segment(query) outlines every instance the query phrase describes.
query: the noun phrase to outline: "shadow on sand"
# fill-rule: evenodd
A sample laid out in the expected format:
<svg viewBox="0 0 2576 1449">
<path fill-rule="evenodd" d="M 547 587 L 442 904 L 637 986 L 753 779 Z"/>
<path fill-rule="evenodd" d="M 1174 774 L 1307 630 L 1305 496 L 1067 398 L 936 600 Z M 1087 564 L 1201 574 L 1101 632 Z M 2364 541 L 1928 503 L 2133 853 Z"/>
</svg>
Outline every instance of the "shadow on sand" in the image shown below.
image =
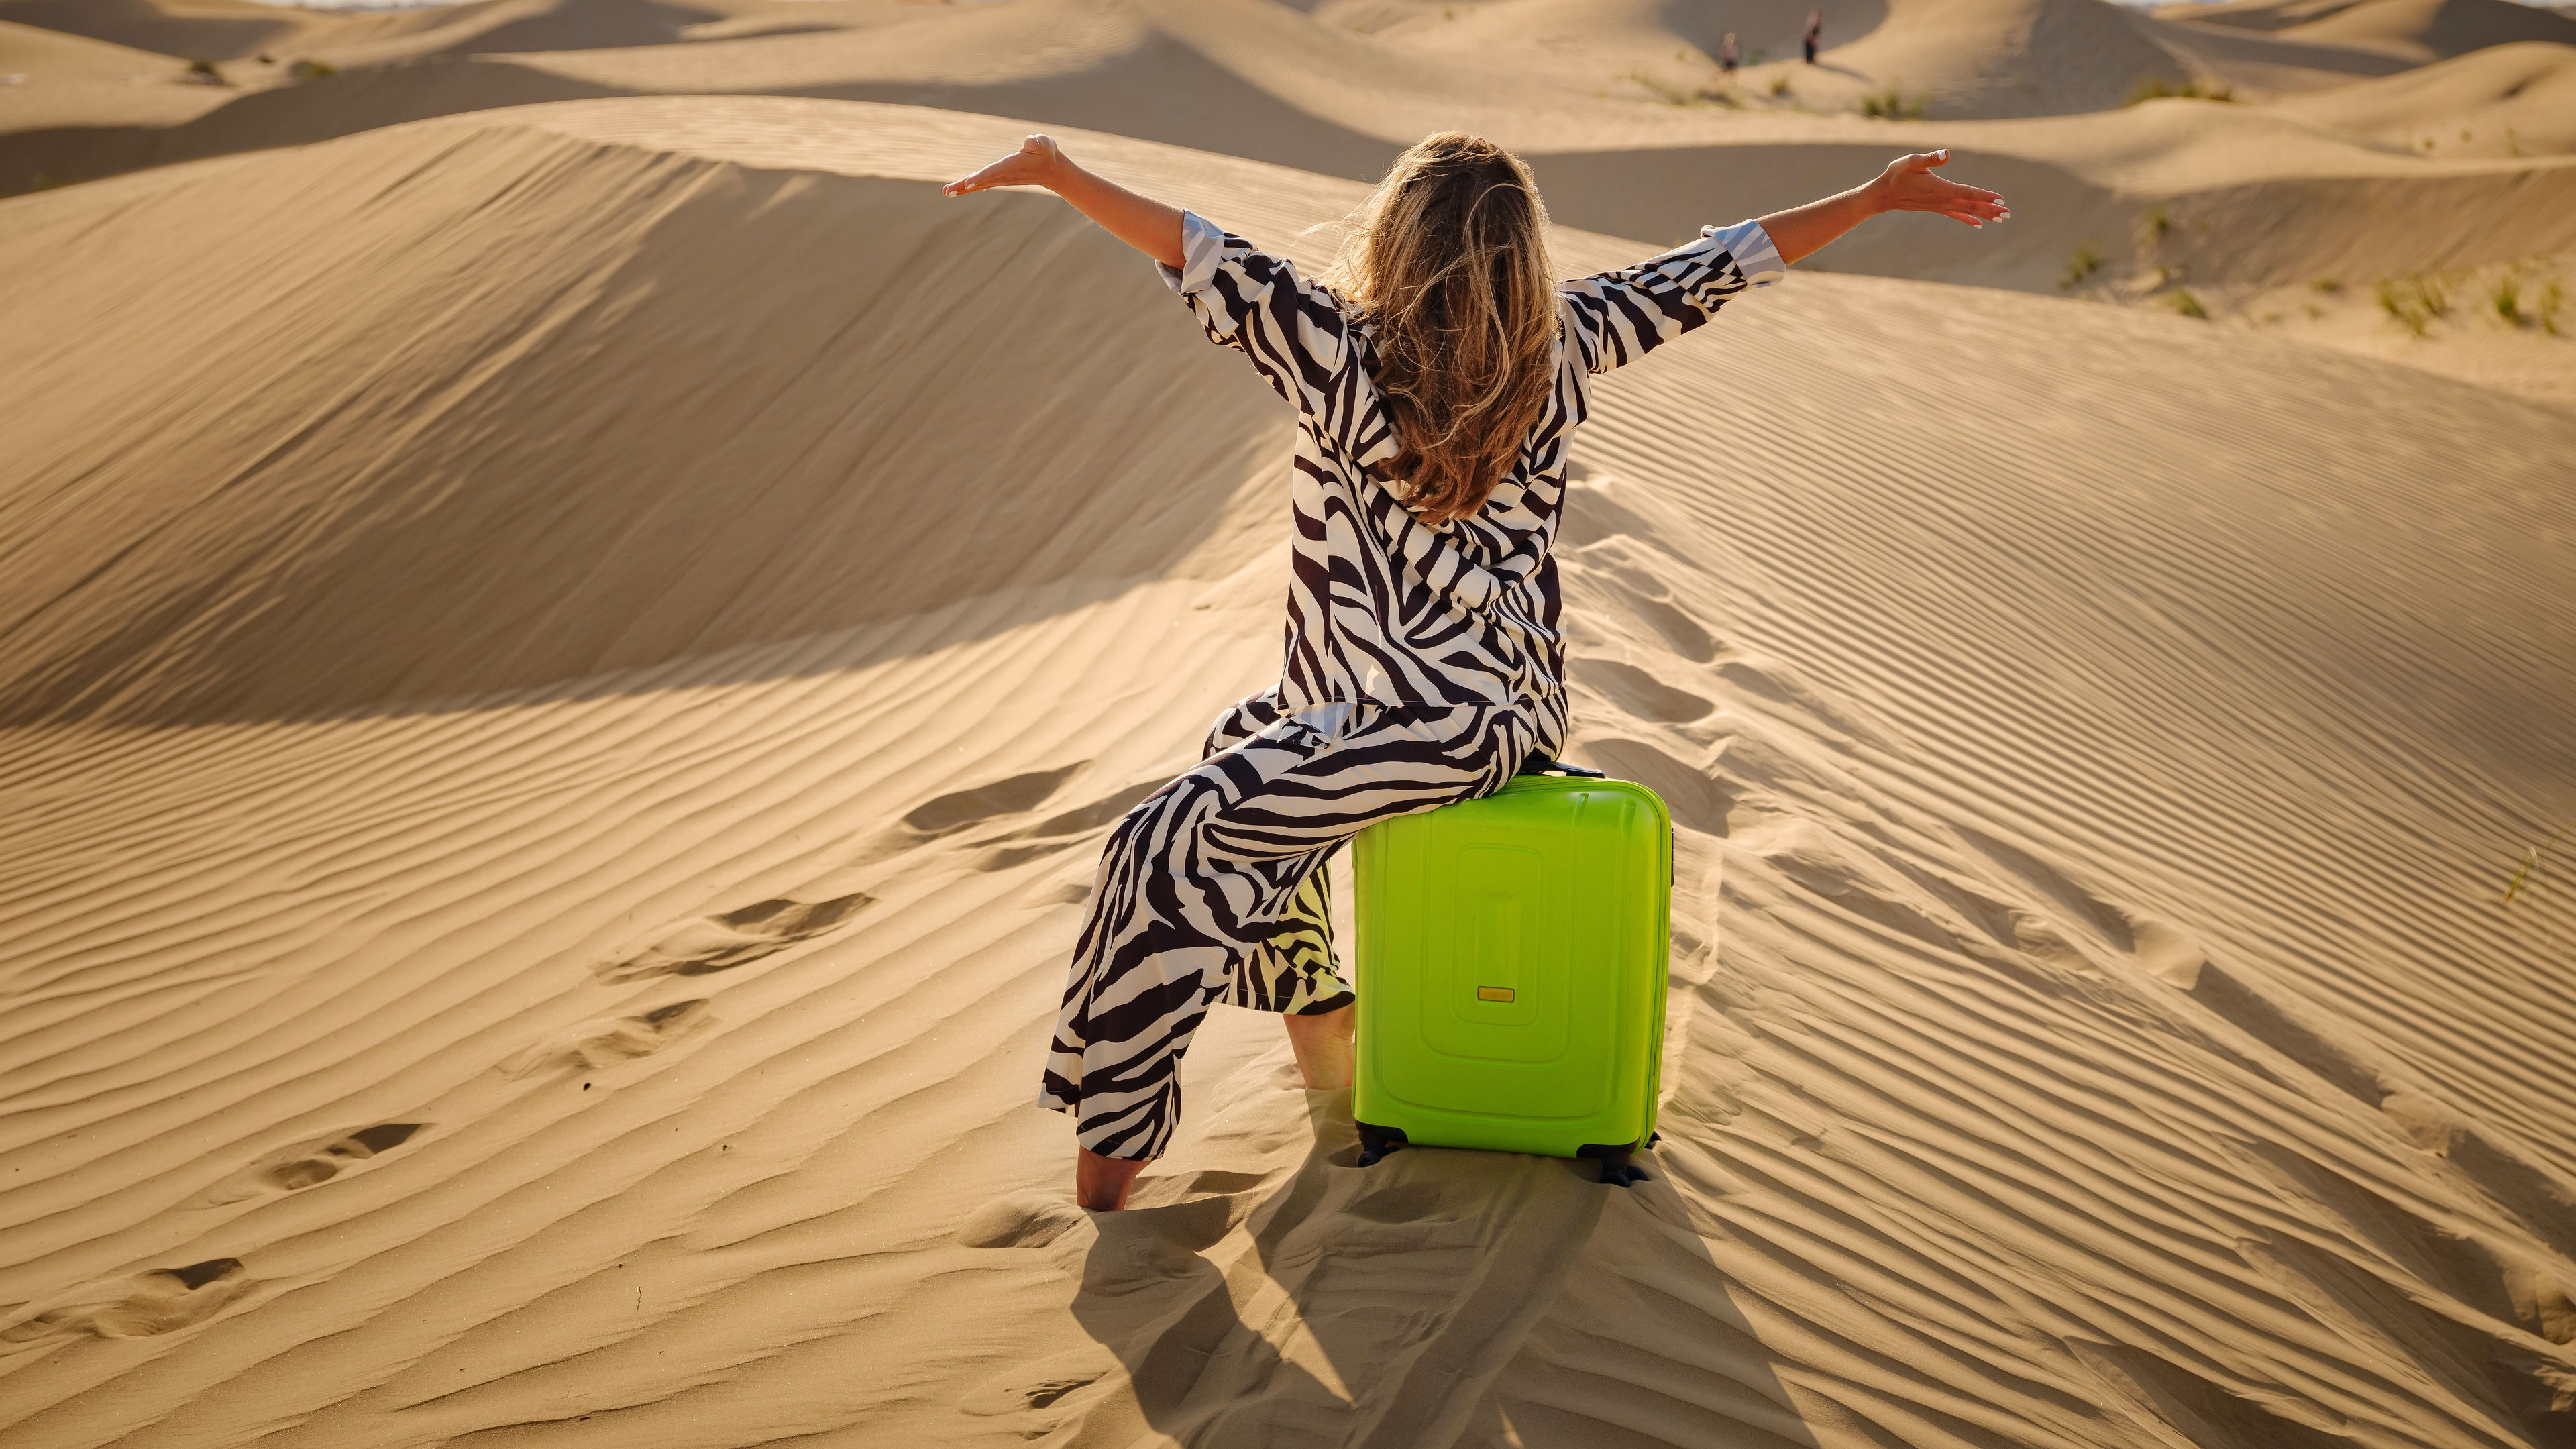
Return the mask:
<svg viewBox="0 0 2576 1449">
<path fill-rule="evenodd" d="M 1334 1445 L 1365 1449 L 1708 1438 L 1761 1446 L 1814 1445 L 1690 1221 L 1690 1210 L 1661 1171 L 1634 1191 L 1600 1186 L 1590 1164 L 1498 1153 L 1413 1149 L 1361 1170 L 1347 1093 L 1308 1093 L 1316 1146 L 1266 1198 L 1247 1190 L 1268 1179 L 1215 1171 L 1167 1183 L 1169 1202 L 1095 1216 L 1072 1313 L 1105 1351 L 1087 1351 L 1094 1368 L 1033 1385 L 1021 1402 L 1057 1414 L 1043 1442 L 1065 1446 L 1123 1445 L 1158 1435 L 1189 1445 Z"/>
</svg>

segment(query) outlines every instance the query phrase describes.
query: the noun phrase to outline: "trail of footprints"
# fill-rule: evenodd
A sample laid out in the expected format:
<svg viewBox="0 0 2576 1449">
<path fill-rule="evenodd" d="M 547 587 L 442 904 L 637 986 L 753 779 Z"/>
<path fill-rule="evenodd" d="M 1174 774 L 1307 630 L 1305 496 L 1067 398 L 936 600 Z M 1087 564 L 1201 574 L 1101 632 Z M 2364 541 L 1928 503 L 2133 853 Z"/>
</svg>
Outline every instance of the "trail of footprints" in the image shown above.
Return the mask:
<svg viewBox="0 0 2576 1449">
<path fill-rule="evenodd" d="M 204 1322 L 252 1291 L 256 1282 L 238 1258 L 225 1257 L 94 1282 L 44 1301 L 0 1330 L 0 1348 L 33 1347 L 75 1338 L 120 1339 L 164 1334 Z M 593 964 L 592 974 L 602 985 L 623 985 L 668 977 L 691 978 L 726 972 L 843 929 L 875 900 L 855 891 L 817 901 L 772 899 L 684 922 L 636 948 Z M 634 1014 L 593 1019 L 558 1031 L 497 1064 L 505 1079 L 521 1080 L 603 1069 L 658 1052 L 717 1024 L 708 998 L 693 996 Z M 186 1204 L 190 1209 L 209 1209 L 307 1190 L 337 1180 L 411 1144 L 435 1123 L 385 1122 L 290 1145 L 263 1155 Z M 1028 773 L 937 797 L 911 811 L 860 852 L 860 865 L 880 861 L 1038 807 L 1090 763 L 1083 761 L 1054 770 Z M 1158 779 L 1130 786 L 1022 829 L 969 843 L 977 870 L 998 871 L 1074 846 L 1165 783 Z M 1023 903 L 1032 907 L 1081 901 L 1088 887 L 1060 887 Z"/>
<path fill-rule="evenodd" d="M 2492 1205 L 2510 1237 L 2439 1222 L 2303 1154 L 2271 1142 L 2241 1152 L 2248 1178 L 2269 1184 L 2302 1219 L 2327 1226 L 2351 1251 L 2285 1237 L 2239 1243 L 2239 1254 L 2288 1298 L 2337 1333 L 2400 1344 L 2398 1353 L 2451 1394 L 2550 1443 L 2576 1443 L 2576 1287 L 2576 1206 L 2545 1172 L 2429 1101 L 2392 1085 L 2390 1073 L 2306 1023 L 2171 924 L 2114 902 L 2026 850 L 1959 825 L 1946 828 L 1957 860 L 1937 865 L 1877 841 L 1854 841 L 1782 799 L 1808 794 L 1870 799 L 1838 763 L 1789 738 L 1725 733 L 1697 764 L 1670 753 L 1672 738 L 1700 739 L 1718 705 L 1676 682 L 1617 658 L 1576 658 L 1573 678 L 1638 722 L 1677 728 L 1660 744 L 1615 737 L 1586 740 L 1593 762 L 1664 794 L 1678 825 L 1732 839 L 1789 882 L 1847 912 L 1999 968 L 2034 989 L 2143 1002 L 2177 1034 L 2247 1070 L 2279 1082 L 2283 1057 L 2386 1116 L 2426 1153 L 2426 1169 Z M 1653 527 L 1597 489 L 1575 490 L 1567 526 L 1580 577 L 1602 605 L 1644 624 L 1681 659 L 1714 671 L 1727 686 L 1812 724 L 1814 733 L 1897 750 L 1883 732 L 1821 697 L 1782 669 L 1725 650 L 1679 607 L 1632 540 Z M 2287 1445 L 2329 1441 L 2181 1366 L 2128 1346 L 2069 1343 L 2110 1395 L 2208 1445 Z M 2116 961 L 2188 998 L 2187 1006 L 2104 973 Z"/>
<path fill-rule="evenodd" d="M 168 1332 L 204 1321 L 253 1286 L 238 1258 L 221 1258 L 179 1267 L 148 1269 L 124 1278 L 91 1285 L 61 1299 L 36 1314 L 0 1330 L 0 1343 L 16 1345 L 81 1335 L 105 1339 L 144 1337 Z"/>
<path fill-rule="evenodd" d="M 347 1134 L 305 1142 L 273 1152 L 208 1190 L 192 1206 L 211 1207 L 305 1189 L 334 1179 L 350 1168 L 401 1147 L 431 1123 L 379 1123 Z"/>
</svg>

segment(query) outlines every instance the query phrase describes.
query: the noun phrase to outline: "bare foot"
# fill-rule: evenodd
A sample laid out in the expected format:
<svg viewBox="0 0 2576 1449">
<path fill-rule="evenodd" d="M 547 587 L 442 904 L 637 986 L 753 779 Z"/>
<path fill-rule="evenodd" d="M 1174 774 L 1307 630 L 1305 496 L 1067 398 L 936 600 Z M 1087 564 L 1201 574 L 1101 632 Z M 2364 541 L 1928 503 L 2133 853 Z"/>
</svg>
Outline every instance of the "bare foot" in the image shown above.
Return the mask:
<svg viewBox="0 0 2576 1449">
<path fill-rule="evenodd" d="M 1309 1090 L 1335 1090 L 1351 1088 L 1354 1076 L 1355 1006 L 1347 1006 L 1328 1013 L 1306 1016 L 1290 1015 L 1282 1018 L 1306 1085 Z"/>
<path fill-rule="evenodd" d="M 1083 1208 L 1098 1211 L 1124 1209 L 1133 1181 L 1146 1164 L 1145 1160 L 1116 1159 L 1078 1148 L 1076 1176 L 1077 1203 Z"/>
</svg>

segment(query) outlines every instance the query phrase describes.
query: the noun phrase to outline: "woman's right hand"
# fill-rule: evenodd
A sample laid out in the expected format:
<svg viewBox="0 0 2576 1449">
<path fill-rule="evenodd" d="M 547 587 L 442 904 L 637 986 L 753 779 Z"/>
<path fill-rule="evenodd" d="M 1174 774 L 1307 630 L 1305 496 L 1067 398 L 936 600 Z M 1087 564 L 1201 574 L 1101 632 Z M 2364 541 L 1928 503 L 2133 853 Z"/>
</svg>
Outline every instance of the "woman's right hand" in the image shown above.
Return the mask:
<svg viewBox="0 0 2576 1449">
<path fill-rule="evenodd" d="M 2008 205 L 1999 193 L 1950 181 L 1933 174 L 1933 169 L 1947 164 L 1951 154 L 1946 149 L 1901 157 L 1889 163 L 1879 178 L 1864 189 L 1871 194 L 1873 207 L 1880 212 L 1900 210 L 1934 212 L 1975 227 L 2005 220 L 2010 214 Z"/>
<path fill-rule="evenodd" d="M 1019 150 L 996 161 L 969 176 L 945 185 L 942 192 L 951 197 L 1001 186 L 1039 186 L 1052 188 L 1070 163 L 1052 138 L 1044 134 L 1029 134 Z"/>
</svg>

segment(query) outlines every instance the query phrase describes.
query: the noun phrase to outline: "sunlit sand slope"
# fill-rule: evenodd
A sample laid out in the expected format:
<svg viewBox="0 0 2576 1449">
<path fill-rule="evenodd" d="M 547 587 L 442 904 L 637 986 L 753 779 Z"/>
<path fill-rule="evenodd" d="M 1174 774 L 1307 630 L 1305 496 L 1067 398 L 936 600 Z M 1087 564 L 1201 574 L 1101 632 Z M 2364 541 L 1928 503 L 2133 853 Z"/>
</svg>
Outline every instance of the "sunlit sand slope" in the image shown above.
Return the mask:
<svg viewBox="0 0 2576 1449">
<path fill-rule="evenodd" d="M 1823 63 L 1813 68 L 1799 64 L 1805 19 L 1814 7 L 1799 0 L 1714 3 L 1710 0 L 1487 0 L 1462 6 L 1437 0 L 1333 0 L 1314 9 L 1318 20 L 1424 54 L 1519 64 L 1534 72 L 1637 95 L 1699 96 L 1702 103 L 1763 106 L 1774 82 L 1788 82 L 1801 103 L 1816 109 L 1853 109 L 1864 94 L 1900 93 L 1907 105 L 1919 99 L 1937 116 L 2016 116 L 2097 109 L 2117 104 L 2136 81 L 2177 71 L 2179 65 L 2152 38 L 2162 30 L 2103 0 L 1892 0 L 1831 7 Z M 1747 68 L 1727 78 L 1716 61 L 1730 32 Z"/>
<path fill-rule="evenodd" d="M 335 28 L 339 18 L 290 7 L 261 4 L 251 0 L 71 0 L 0 0 L 0 21 L 41 28 L 165 55 L 221 60 L 253 54 L 265 46 L 291 42 L 301 34 Z"/>
<path fill-rule="evenodd" d="M 1283 420 L 1241 361 L 1209 348 L 1150 273 L 1045 197 L 938 198 L 930 187 L 1018 133 L 1013 123 L 846 102 L 598 101 L 469 116 L 0 202 L 0 379 L 34 423 L 0 464 L 1 652 L 21 714 L 1 737 L 0 1424 L 37 1444 L 1003 1444 L 2492 1446 L 2563 1444 L 2576 1420 L 2576 1073 L 2569 1069 L 2568 920 L 2493 905 L 2510 854 L 2576 809 L 2565 761 L 2576 420 L 2472 387 L 2099 307 L 1870 279 L 1800 276 L 1602 387 L 1564 542 L 1582 757 L 1663 791 L 1681 824 L 1664 1139 L 1632 1193 L 1555 1160 L 1419 1150 L 1358 1170 L 1346 1098 L 1301 1093 L 1268 1021 L 1220 1008 L 1189 1064 L 1189 1129 L 1126 1215 L 1089 1219 L 1066 1201 L 1067 1126 L 1027 1102 L 1101 830 L 1189 757 L 1208 716 L 1275 670 Z M 1245 162 L 1083 135 L 1102 167 L 1314 262 L 1355 187 Z M 1560 233 L 1569 269 L 1633 258 L 1639 244 Z"/>
<path fill-rule="evenodd" d="M 184 62 L 171 57 L 0 19 L 0 133 L 94 125 L 120 127 L 175 126 L 225 103 L 231 97 L 219 87 L 190 83 Z"/>
<path fill-rule="evenodd" d="M 0 0 L 0 19 L 179 56 L 254 63 L 304 55 L 344 65 L 429 55 L 659 44 L 780 26 L 824 27 L 868 23 L 918 7 L 907 0 L 479 0 L 399 7 L 317 8 L 256 0 Z"/>
<path fill-rule="evenodd" d="M 2563 155 L 2576 151 L 2576 44 L 2523 42 L 2492 47 L 2380 80 L 2284 99 L 2278 109 L 2316 123 L 2440 153 L 2496 156 Z"/>
<path fill-rule="evenodd" d="M 2018 207 L 2011 227 L 1978 235 L 1939 218 L 1899 218 L 1826 252 L 1819 268 L 2054 293 L 2080 248 L 2206 285 L 2257 287 L 2482 266 L 2576 247 L 2576 170 L 2557 154 L 2553 80 L 2488 51 L 2427 83 L 2408 75 L 2348 106 L 2321 92 L 2318 114 L 2176 99 L 2070 116 L 2054 112 L 2118 106 L 2136 80 L 2208 68 L 2172 35 L 2271 38 L 2238 25 L 2150 23 L 2101 0 L 1906 0 L 1887 13 L 1839 14 L 1828 65 L 1777 65 L 1717 91 L 1710 28 L 1741 23 L 1703 5 L 1617 0 L 1506 0 L 1445 19 L 1451 7 L 1323 8 L 1310 16 L 1269 0 L 1032 0 L 963 7 L 817 3 L 808 29 L 784 31 L 800 5 L 726 0 L 671 43 L 637 43 L 678 20 L 566 0 L 511 0 L 511 36 L 560 38 L 566 50 L 482 54 L 465 42 L 430 51 L 432 11 L 405 12 L 407 59 L 250 91 L 187 124 L 53 125 L 0 133 L 0 188 L 312 141 L 470 109 L 638 94 L 765 94 L 920 104 L 1113 132 L 1366 180 L 1422 134 L 1463 126 L 1529 155 L 1562 222 L 1665 242 L 1696 227 L 1702 205 L 1757 215 L 1869 177 L 1897 150 L 1951 148 L 1957 173 L 2005 192 Z M 1931 120 L 1865 120 L 1861 106 L 1926 107 Z M 500 7 L 443 22 L 499 37 Z M 2151 247 L 2133 241 L 2157 213 L 2167 218 Z"/>
<path fill-rule="evenodd" d="M 2293 41 L 2379 52 L 2409 65 L 2457 56 L 2488 47 L 2532 41 L 2576 43 L 2576 20 L 2552 9 L 2504 0 L 2226 0 L 2212 4 L 2174 5 L 2164 18 L 2227 26 Z"/>
</svg>

